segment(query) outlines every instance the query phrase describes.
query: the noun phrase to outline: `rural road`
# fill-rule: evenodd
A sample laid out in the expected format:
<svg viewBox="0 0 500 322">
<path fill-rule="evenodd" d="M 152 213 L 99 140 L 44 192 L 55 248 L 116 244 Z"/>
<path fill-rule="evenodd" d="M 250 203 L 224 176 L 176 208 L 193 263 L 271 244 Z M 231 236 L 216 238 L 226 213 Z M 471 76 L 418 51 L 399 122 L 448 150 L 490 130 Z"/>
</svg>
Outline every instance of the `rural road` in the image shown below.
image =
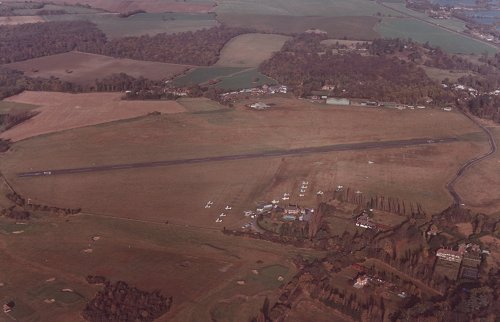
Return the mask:
<svg viewBox="0 0 500 322">
<path fill-rule="evenodd" d="M 382 141 L 342 144 L 315 147 L 311 147 L 283 150 L 276 150 L 254 153 L 219 156 L 196 158 L 158 161 L 135 163 L 98 166 L 62 169 L 50 169 L 27 172 L 18 173 L 17 176 L 31 178 L 36 177 L 40 177 L 98 172 L 144 168 L 160 167 L 187 164 L 192 164 L 223 161 L 264 158 L 270 157 L 297 156 L 312 154 L 345 151 L 353 151 L 382 148 L 400 148 L 412 146 L 454 142 L 458 140 L 452 136 L 447 138 L 421 138 L 405 140 Z"/>
<path fill-rule="evenodd" d="M 468 169 L 489 157 L 494 154 L 497 150 L 497 145 L 494 137 L 490 130 L 482 124 L 469 114 L 464 112 L 464 116 L 471 120 L 475 124 L 482 129 L 485 134 L 487 135 L 490 147 L 490 151 L 482 155 L 476 157 L 468 161 L 461 166 L 456 173 L 452 180 L 447 183 L 446 188 L 449 192 L 453 199 L 453 205 L 461 205 L 463 200 L 457 192 L 455 186 L 457 182 L 464 174 Z"/>
</svg>

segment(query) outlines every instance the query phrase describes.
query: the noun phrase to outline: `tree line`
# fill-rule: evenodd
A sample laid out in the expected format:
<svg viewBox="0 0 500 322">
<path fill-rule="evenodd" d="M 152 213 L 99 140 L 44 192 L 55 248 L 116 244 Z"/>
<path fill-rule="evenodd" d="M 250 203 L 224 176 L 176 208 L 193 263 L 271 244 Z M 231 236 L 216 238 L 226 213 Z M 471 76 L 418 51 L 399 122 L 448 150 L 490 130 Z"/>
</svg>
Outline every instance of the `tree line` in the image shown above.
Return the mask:
<svg viewBox="0 0 500 322">
<path fill-rule="evenodd" d="M 23 24 L 11 26 L 0 26 L 0 64 L 4 64 L 45 56 L 67 52 L 74 50 L 87 51 L 95 51 L 100 47 L 104 45 L 106 41 L 106 37 L 102 31 L 98 29 L 96 25 L 87 21 L 56 21 L 54 22 L 48 22 L 28 24 Z"/>
</svg>

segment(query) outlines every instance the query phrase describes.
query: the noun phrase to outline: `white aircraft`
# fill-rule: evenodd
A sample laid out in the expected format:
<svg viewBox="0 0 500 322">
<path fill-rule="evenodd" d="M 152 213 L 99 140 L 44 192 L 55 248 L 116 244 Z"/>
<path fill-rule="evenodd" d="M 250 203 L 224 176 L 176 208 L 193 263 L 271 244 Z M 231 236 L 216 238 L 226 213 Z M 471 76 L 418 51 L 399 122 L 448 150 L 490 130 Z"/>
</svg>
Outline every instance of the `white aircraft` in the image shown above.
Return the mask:
<svg viewBox="0 0 500 322">
<path fill-rule="evenodd" d="M 281 199 L 284 200 L 289 200 L 289 197 L 285 196 Z"/>
<path fill-rule="evenodd" d="M 309 187 L 307 185 L 303 185 L 302 184 L 301 189 L 306 189 Z"/>
<path fill-rule="evenodd" d="M 362 192 L 358 190 L 354 193 L 359 194 L 363 193 Z"/>
<path fill-rule="evenodd" d="M 208 208 L 212 207 L 208 204 L 204 206 L 206 207 L 204 208 Z"/>
<path fill-rule="evenodd" d="M 300 191 L 301 193 L 305 193 L 307 191 L 305 189 L 301 189 Z"/>
<path fill-rule="evenodd" d="M 374 164 L 374 161 L 370 161 L 369 159 L 368 164 Z"/>
<path fill-rule="evenodd" d="M 222 213 L 218 216 L 221 217 L 223 217 L 228 216 L 224 213 Z"/>
<path fill-rule="evenodd" d="M 320 190 L 320 191 L 317 192 L 317 195 L 323 195 L 324 193 L 324 192 Z"/>
<path fill-rule="evenodd" d="M 299 194 L 299 197 L 304 197 L 306 195 L 302 194 Z"/>
<path fill-rule="evenodd" d="M 279 202 L 279 200 L 272 200 L 272 204 L 278 204 Z"/>
<path fill-rule="evenodd" d="M 222 222 L 222 219 L 221 218 L 217 218 L 215 222 L 218 223 Z"/>
<path fill-rule="evenodd" d="M 225 208 L 225 210 L 231 210 L 232 208 L 232 206 L 231 208 L 228 204 Z"/>
<path fill-rule="evenodd" d="M 284 193 L 283 196 L 286 197 L 290 196 L 290 194 L 288 193 Z"/>
<path fill-rule="evenodd" d="M 304 185 L 308 185 L 308 181 L 302 181 L 303 186 Z"/>
</svg>

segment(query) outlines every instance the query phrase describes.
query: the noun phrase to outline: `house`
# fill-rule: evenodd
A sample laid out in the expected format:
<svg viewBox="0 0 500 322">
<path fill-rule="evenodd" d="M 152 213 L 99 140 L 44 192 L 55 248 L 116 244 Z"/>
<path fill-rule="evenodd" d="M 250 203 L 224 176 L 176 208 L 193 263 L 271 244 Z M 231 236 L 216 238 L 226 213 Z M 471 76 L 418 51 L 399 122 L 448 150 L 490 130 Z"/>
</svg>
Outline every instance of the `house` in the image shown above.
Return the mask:
<svg viewBox="0 0 500 322">
<path fill-rule="evenodd" d="M 251 104 L 250 107 L 257 110 L 264 110 L 270 107 L 271 106 L 267 104 L 262 102 L 256 102 L 258 103 Z"/>
<path fill-rule="evenodd" d="M 436 256 L 440 259 L 451 262 L 461 263 L 462 259 L 462 252 L 442 248 L 437 251 Z"/>
<path fill-rule="evenodd" d="M 475 252 L 468 252 L 464 254 L 462 260 L 462 265 L 468 267 L 473 268 L 477 268 L 481 263 L 481 257 L 479 253 Z"/>
<path fill-rule="evenodd" d="M 298 215 L 300 212 L 300 208 L 296 205 L 289 205 L 289 206 L 285 208 L 285 213 L 291 215 Z"/>
<path fill-rule="evenodd" d="M 353 286 L 356 288 L 362 288 L 367 285 L 369 281 L 369 277 L 367 275 L 363 274 L 357 277 Z"/>
<path fill-rule="evenodd" d="M 321 90 L 327 91 L 331 91 L 335 89 L 335 86 L 333 85 L 326 85 L 322 86 Z"/>
<path fill-rule="evenodd" d="M 359 227 L 367 229 L 375 229 L 378 227 L 377 226 L 369 216 L 367 213 L 363 212 L 360 216 L 357 217 L 356 222 L 356 226 Z"/>
</svg>

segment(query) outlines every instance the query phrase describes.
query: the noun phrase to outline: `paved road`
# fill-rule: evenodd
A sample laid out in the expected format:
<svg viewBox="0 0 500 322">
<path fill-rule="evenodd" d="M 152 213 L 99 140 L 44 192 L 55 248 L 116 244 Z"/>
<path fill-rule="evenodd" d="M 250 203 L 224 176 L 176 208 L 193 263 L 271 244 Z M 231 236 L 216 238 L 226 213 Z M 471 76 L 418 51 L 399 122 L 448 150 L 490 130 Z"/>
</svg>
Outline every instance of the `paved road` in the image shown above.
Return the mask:
<svg viewBox="0 0 500 322">
<path fill-rule="evenodd" d="M 18 173 L 17 177 L 41 177 L 59 175 L 65 175 L 107 171 L 133 169 L 159 167 L 186 164 L 192 164 L 212 162 L 275 157 L 290 156 L 297 156 L 320 153 L 347 151 L 354 151 L 381 148 L 399 148 L 420 145 L 446 143 L 458 141 L 453 136 L 446 138 L 422 138 L 405 140 L 383 141 L 343 144 L 283 150 L 276 150 L 257 153 L 241 154 L 199 158 L 171 160 L 148 162 L 108 165 L 77 168 L 61 169 L 50 169 Z"/>
<path fill-rule="evenodd" d="M 447 183 L 446 187 L 450 194 L 453 198 L 453 205 L 460 205 L 464 202 L 455 189 L 455 186 L 457 182 L 464 174 L 468 169 L 489 157 L 497 152 L 497 145 L 494 137 L 489 129 L 479 122 L 473 117 L 467 113 L 463 112 L 464 115 L 483 130 L 483 132 L 487 135 L 490 146 L 490 151 L 482 155 L 476 157 L 468 161 L 459 168 L 452 180 Z"/>
</svg>

